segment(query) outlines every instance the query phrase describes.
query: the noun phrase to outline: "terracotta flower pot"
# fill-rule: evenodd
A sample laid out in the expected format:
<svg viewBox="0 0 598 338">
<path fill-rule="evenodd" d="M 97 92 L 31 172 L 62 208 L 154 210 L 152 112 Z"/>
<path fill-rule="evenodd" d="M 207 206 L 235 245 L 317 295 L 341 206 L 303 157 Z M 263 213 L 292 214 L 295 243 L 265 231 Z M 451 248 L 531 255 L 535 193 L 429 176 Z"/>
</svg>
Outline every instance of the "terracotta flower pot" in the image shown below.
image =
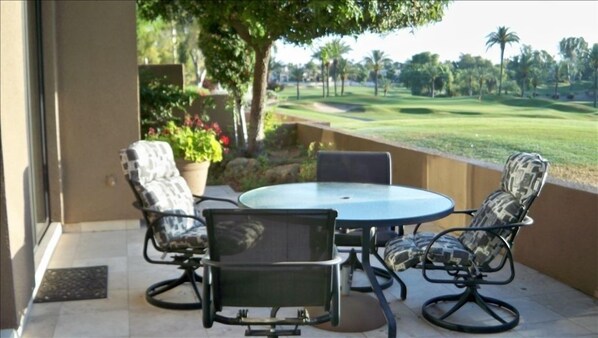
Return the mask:
<svg viewBox="0 0 598 338">
<path fill-rule="evenodd" d="M 194 162 L 178 159 L 177 158 L 176 163 L 177 167 L 181 175 L 186 181 L 193 195 L 203 195 L 205 190 L 210 162 L 211 161 L 198 162 Z"/>
</svg>

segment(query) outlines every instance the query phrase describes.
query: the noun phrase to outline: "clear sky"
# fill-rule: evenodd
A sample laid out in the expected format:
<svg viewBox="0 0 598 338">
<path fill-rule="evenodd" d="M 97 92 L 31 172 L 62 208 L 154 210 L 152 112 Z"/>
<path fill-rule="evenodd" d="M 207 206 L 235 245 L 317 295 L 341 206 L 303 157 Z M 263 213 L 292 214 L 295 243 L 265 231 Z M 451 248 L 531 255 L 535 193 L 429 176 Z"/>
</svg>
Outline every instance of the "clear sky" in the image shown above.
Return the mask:
<svg viewBox="0 0 598 338">
<path fill-rule="evenodd" d="M 393 61 L 404 62 L 410 59 L 412 55 L 427 51 L 438 54 L 441 60 L 457 61 L 461 54 L 470 54 L 488 59 L 497 64 L 500 62 L 500 47 L 494 46 L 487 50 L 486 43 L 488 34 L 496 31 L 499 26 L 505 26 L 520 37 L 519 44 L 506 45 L 505 58 L 518 55 L 523 44 L 530 45 L 535 50 L 545 50 L 555 58 L 560 59 L 558 46 L 560 39 L 568 37 L 584 37 L 590 48 L 594 43 L 598 43 L 598 0 L 576 1 L 473 1 L 457 0 L 449 4 L 442 21 L 411 30 L 405 29 L 382 36 L 371 34 L 365 34 L 356 39 L 352 37 L 345 37 L 341 39 L 353 49 L 345 57 L 354 62 L 360 62 L 375 49 L 382 50 Z M 313 53 L 314 47 L 298 47 L 277 43 L 277 52 L 273 55 L 277 61 L 303 65 L 309 61 Z M 329 37 L 313 41 L 312 46 L 320 46 L 333 38 Z"/>
</svg>

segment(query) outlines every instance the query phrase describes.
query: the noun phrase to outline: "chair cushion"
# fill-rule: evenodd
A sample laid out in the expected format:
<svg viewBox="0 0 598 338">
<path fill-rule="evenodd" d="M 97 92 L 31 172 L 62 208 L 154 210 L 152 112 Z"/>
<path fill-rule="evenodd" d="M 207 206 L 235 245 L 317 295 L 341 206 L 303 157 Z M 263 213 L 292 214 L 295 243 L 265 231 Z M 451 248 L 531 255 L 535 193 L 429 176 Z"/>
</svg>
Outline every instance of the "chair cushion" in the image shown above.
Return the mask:
<svg viewBox="0 0 598 338">
<path fill-rule="evenodd" d="M 414 235 L 411 234 L 396 238 L 388 242 L 385 248 L 384 258 L 387 265 L 396 271 L 401 271 L 415 266 L 419 263 L 424 261 L 424 253 L 426 248 L 430 243 L 436 234 L 432 233 L 418 233 Z M 432 246 L 427 257 L 431 262 L 453 265 L 459 265 L 468 266 L 472 264 L 473 255 L 458 239 L 453 236 L 447 234 L 439 238 Z"/>
<path fill-rule="evenodd" d="M 264 225 L 260 222 L 251 220 L 244 222 L 237 222 L 231 220 L 227 221 L 222 221 L 215 224 L 214 229 L 216 232 L 215 236 L 219 239 L 217 248 L 212 248 L 220 251 L 218 255 L 232 255 L 241 253 L 255 246 L 257 242 L 261 239 L 264 231 Z"/>
<path fill-rule="evenodd" d="M 207 232 L 205 226 L 195 226 L 183 232 L 179 232 L 175 235 L 169 236 L 170 237 L 162 242 L 167 244 L 166 250 L 171 251 L 187 250 L 189 249 L 201 251 L 207 248 L 208 244 L 207 239 Z M 156 236 L 163 236 L 165 232 L 161 232 Z"/>
<path fill-rule="evenodd" d="M 533 153 L 515 153 L 509 157 L 505 165 L 502 176 L 500 189 L 511 193 L 525 209 L 528 209 L 535 198 L 539 193 L 545 181 L 548 168 L 548 164 L 540 155 Z"/>
<path fill-rule="evenodd" d="M 171 148 L 168 143 L 160 141 L 137 141 L 130 145 L 128 148 L 121 150 L 121 162 L 124 174 L 127 178 L 136 183 L 143 184 L 150 182 L 158 178 L 166 178 L 180 175 L 176 166 Z"/>
<path fill-rule="evenodd" d="M 469 227 L 485 227 L 503 225 L 519 222 L 523 217 L 525 210 L 519 203 L 518 199 L 509 193 L 498 190 L 489 195 L 477 211 L 470 224 Z M 495 235 L 487 231 L 466 231 L 461 234 L 459 238 L 463 245 L 471 250 L 475 255 L 476 264 L 481 265 L 488 263 L 495 257 L 504 246 L 501 240 Z M 502 229 L 494 232 L 507 240 L 512 233 L 512 229 Z"/>
</svg>

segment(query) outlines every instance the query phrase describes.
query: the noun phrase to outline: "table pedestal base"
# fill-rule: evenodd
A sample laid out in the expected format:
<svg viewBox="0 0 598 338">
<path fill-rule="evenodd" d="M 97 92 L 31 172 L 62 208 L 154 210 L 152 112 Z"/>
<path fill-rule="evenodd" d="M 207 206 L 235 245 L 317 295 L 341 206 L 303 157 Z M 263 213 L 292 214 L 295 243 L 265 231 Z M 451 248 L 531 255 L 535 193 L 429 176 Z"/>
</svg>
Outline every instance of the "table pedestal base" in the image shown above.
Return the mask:
<svg viewBox="0 0 598 338">
<path fill-rule="evenodd" d="M 340 324 L 334 328 L 329 322 L 314 326 L 327 331 L 342 332 L 362 332 L 374 330 L 386 324 L 386 320 L 377 299 L 368 295 L 356 292 L 353 292 L 348 295 L 341 295 Z M 323 311 L 319 308 L 307 308 L 308 312 L 314 315 L 320 315 Z"/>
</svg>

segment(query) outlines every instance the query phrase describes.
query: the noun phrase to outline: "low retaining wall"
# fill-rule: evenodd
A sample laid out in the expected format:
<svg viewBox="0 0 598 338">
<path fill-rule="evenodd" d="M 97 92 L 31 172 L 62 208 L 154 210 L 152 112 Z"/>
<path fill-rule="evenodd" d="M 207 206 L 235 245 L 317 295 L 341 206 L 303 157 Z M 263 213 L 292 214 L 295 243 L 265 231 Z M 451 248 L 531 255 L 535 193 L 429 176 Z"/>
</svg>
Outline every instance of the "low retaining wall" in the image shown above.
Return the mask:
<svg viewBox="0 0 598 338">
<path fill-rule="evenodd" d="M 529 212 L 536 222 L 532 226 L 521 231 L 516 242 L 515 257 L 517 261 L 571 286 L 598 299 L 598 193 L 589 188 L 580 188 L 549 178 L 541 194 Z M 312 142 L 332 143 L 337 150 L 351 150 L 386 151 L 391 152 L 393 171 L 393 183 L 428 189 L 448 195 L 454 199 L 456 209 L 477 208 L 486 196 L 498 187 L 502 170 L 501 166 L 401 146 L 388 142 L 366 138 L 339 131 L 320 124 L 297 122 L 297 143 L 308 145 Z M 465 219 L 460 216 L 451 216 L 438 222 L 439 226 L 464 225 Z"/>
</svg>

